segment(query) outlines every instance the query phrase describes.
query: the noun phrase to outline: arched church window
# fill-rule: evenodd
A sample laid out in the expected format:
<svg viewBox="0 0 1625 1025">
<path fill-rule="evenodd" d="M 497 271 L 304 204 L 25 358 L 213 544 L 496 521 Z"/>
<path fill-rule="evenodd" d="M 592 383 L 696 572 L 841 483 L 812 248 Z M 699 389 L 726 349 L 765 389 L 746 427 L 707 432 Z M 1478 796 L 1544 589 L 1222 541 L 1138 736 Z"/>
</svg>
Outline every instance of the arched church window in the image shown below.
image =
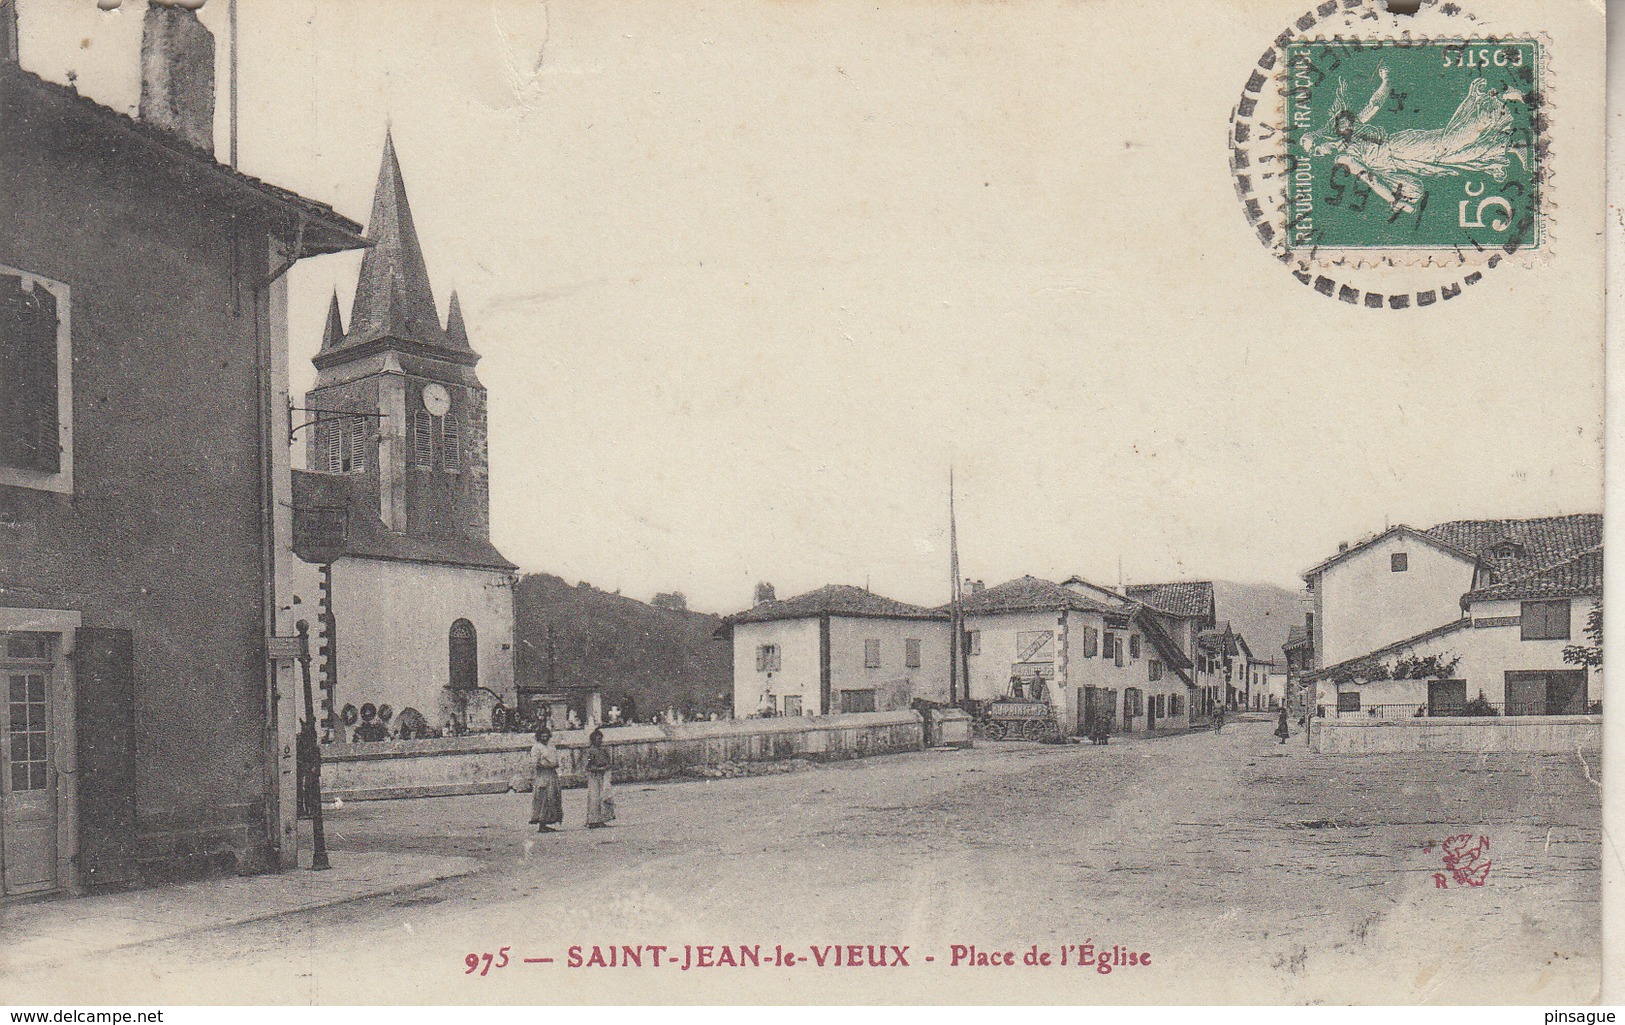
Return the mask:
<svg viewBox="0 0 1625 1025">
<path fill-rule="evenodd" d="M 458 619 L 452 624 L 449 634 L 449 686 L 458 689 L 473 689 L 478 687 L 477 633 L 473 624 L 468 619 Z"/>
<path fill-rule="evenodd" d="M 434 417 L 425 410 L 418 410 L 414 415 L 414 421 L 412 445 L 414 465 L 421 468 L 433 468 L 434 435 L 435 431 Z"/>
<path fill-rule="evenodd" d="M 458 472 L 460 457 L 460 427 L 457 417 L 449 413 L 442 418 L 442 457 L 445 469 L 449 472 Z"/>
</svg>

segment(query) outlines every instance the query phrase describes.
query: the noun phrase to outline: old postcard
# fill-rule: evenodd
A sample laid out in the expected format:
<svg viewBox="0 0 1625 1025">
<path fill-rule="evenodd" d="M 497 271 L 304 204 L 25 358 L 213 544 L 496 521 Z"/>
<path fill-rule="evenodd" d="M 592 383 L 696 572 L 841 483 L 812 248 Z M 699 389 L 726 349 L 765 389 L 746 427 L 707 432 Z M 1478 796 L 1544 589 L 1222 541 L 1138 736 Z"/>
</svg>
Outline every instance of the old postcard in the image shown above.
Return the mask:
<svg viewBox="0 0 1625 1025">
<path fill-rule="evenodd" d="M 0 1001 L 21 1006 L 245 1004 L 1587 1004 L 1603 999 L 1603 526 L 1605 233 L 1605 11 L 1595 0 L 898 0 L 624 0 L 0 0 Z"/>
</svg>

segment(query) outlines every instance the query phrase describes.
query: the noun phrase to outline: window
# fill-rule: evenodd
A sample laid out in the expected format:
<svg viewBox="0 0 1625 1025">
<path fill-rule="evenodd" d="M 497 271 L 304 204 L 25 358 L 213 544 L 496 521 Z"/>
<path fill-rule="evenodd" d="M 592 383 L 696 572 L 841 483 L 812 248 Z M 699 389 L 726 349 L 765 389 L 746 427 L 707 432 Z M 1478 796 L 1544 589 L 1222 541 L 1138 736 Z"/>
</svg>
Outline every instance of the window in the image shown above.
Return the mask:
<svg viewBox="0 0 1625 1025">
<path fill-rule="evenodd" d="M 1337 708 L 1338 712 L 1359 711 L 1361 708 L 1361 697 L 1359 691 L 1339 691 L 1337 695 Z"/>
<path fill-rule="evenodd" d="M 968 630 L 965 634 L 965 651 L 971 655 L 981 655 L 981 630 Z"/>
<path fill-rule="evenodd" d="M 322 420 L 317 423 L 318 442 L 326 472 L 332 473 L 364 472 L 366 468 L 365 456 L 367 440 L 366 418 L 358 416 L 339 416 Z"/>
<path fill-rule="evenodd" d="M 920 668 L 922 664 L 921 653 L 921 640 L 912 638 L 905 640 L 905 664 L 907 668 Z"/>
<path fill-rule="evenodd" d="M 774 672 L 780 670 L 780 650 L 777 644 L 765 644 L 758 647 L 756 657 L 756 667 L 758 672 Z"/>
<path fill-rule="evenodd" d="M 864 643 L 865 661 L 865 668 L 881 668 L 880 640 L 876 639 L 865 639 Z"/>
<path fill-rule="evenodd" d="M 1132 634 L 1129 641 L 1130 647 L 1130 658 L 1137 659 L 1141 657 L 1141 636 L 1137 634 Z"/>
<path fill-rule="evenodd" d="M 1166 698 L 1166 694 L 1159 694 L 1155 696 L 1155 707 L 1156 715 L 1160 718 L 1165 717 L 1167 713 Z"/>
<path fill-rule="evenodd" d="M 425 410 L 419 410 L 414 414 L 412 443 L 413 463 L 418 468 L 432 469 L 434 448 L 435 418 Z"/>
<path fill-rule="evenodd" d="M 1116 642 L 1116 638 L 1114 633 L 1110 631 L 1106 631 L 1103 635 L 1102 648 L 1103 657 L 1111 660 L 1114 656 L 1114 650 Z"/>
<path fill-rule="evenodd" d="M 876 708 L 875 690 L 842 690 L 841 695 L 841 712 L 846 713 L 874 712 Z"/>
<path fill-rule="evenodd" d="M 1170 715 L 1177 716 L 1183 713 L 1184 700 L 1183 696 L 1178 694 L 1170 695 L 1169 703 Z"/>
<path fill-rule="evenodd" d="M 1099 652 L 1099 632 L 1095 627 L 1085 626 L 1082 631 L 1082 657 L 1092 658 L 1097 656 Z"/>
<path fill-rule="evenodd" d="M 454 473 L 459 471 L 460 464 L 460 426 L 457 417 L 449 412 L 442 420 L 441 428 L 442 458 L 445 471 Z"/>
<path fill-rule="evenodd" d="M 72 445 L 71 351 L 68 286 L 0 266 L 0 484 L 67 493 L 72 491 Z"/>
<path fill-rule="evenodd" d="M 1391 572 L 1398 573 L 1406 572 L 1408 568 L 1408 554 L 1403 552 L 1391 553 L 1390 562 Z"/>
<path fill-rule="evenodd" d="M 468 619 L 458 619 L 452 625 L 449 632 L 449 686 L 458 689 L 474 689 L 479 686 L 478 673 L 477 634 L 474 626 Z"/>
<path fill-rule="evenodd" d="M 46 674 L 42 671 L 8 673 L 11 789 L 15 791 L 47 790 L 47 739 L 49 734 L 46 691 Z"/>
<path fill-rule="evenodd" d="M 800 716 L 802 713 L 802 699 L 800 695 L 785 695 L 783 698 L 783 715 L 788 716 Z"/>
<path fill-rule="evenodd" d="M 1122 637 L 1114 638 L 1113 649 L 1114 660 L 1117 667 L 1122 667 L 1125 663 Z"/>
<path fill-rule="evenodd" d="M 1551 601 L 1524 601 L 1521 607 L 1521 640 L 1570 639 L 1570 604 L 1568 600 Z"/>
<path fill-rule="evenodd" d="M 1163 665 L 1161 661 L 1157 659 L 1151 659 L 1148 663 L 1148 680 L 1152 682 L 1160 681 L 1163 676 Z"/>
</svg>

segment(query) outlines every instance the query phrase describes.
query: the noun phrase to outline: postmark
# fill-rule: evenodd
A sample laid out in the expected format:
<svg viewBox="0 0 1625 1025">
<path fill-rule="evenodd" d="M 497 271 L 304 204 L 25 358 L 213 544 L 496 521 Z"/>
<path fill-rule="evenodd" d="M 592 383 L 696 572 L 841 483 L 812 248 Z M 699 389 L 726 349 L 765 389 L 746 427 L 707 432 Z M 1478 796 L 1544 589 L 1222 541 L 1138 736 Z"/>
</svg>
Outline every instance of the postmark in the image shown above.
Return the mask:
<svg viewBox="0 0 1625 1025">
<path fill-rule="evenodd" d="M 1551 45 L 1539 32 L 1507 31 L 1452 3 L 1426 2 L 1414 16 L 1392 15 L 1383 0 L 1325 0 L 1282 31 L 1256 62 L 1232 111 L 1229 142 L 1232 175 L 1245 217 L 1262 245 L 1302 283 L 1325 296 L 1368 309 L 1420 309 L 1459 298 L 1499 267 L 1539 267 L 1554 249 L 1557 217 L 1549 128 L 1553 105 Z"/>
</svg>

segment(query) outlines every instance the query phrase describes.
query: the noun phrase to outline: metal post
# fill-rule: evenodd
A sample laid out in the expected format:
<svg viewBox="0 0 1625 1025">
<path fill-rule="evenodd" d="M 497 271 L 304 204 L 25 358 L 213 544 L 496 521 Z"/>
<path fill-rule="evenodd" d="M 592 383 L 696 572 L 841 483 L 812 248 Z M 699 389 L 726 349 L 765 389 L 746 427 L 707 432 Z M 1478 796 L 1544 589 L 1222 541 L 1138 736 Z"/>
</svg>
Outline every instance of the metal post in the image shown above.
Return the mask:
<svg viewBox="0 0 1625 1025">
<path fill-rule="evenodd" d="M 302 672 L 305 719 L 300 738 L 300 747 L 305 751 L 307 758 L 308 801 L 313 831 L 313 849 L 311 870 L 317 871 L 330 869 L 325 842 L 320 772 L 321 766 L 320 744 L 316 734 L 311 672 L 311 656 L 309 644 L 309 623 L 301 619 L 296 627 L 300 642 L 300 660 Z"/>
</svg>

